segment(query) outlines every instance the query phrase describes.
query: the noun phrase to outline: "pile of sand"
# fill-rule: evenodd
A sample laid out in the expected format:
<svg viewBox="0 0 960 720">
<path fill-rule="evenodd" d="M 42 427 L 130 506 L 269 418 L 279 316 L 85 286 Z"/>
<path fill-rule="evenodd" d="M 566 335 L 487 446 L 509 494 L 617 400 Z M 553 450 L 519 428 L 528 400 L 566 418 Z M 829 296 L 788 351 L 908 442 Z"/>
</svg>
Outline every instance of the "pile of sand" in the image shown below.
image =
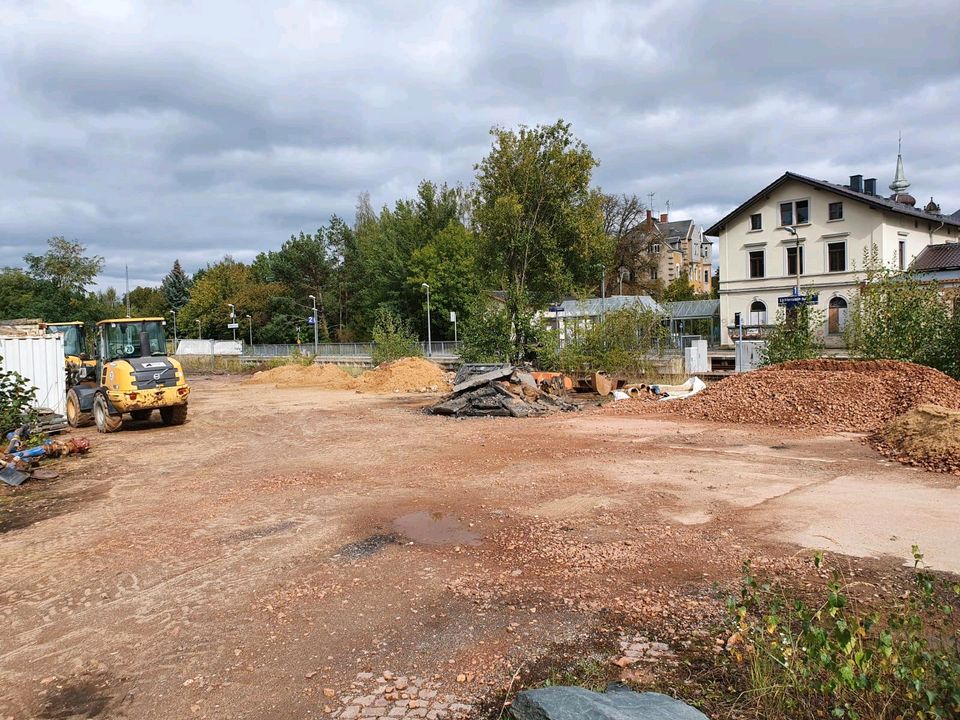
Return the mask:
<svg viewBox="0 0 960 720">
<path fill-rule="evenodd" d="M 934 404 L 953 409 L 960 409 L 960 383 L 937 370 L 916 364 L 893 361 L 812 360 L 791 362 L 729 377 L 690 399 L 665 404 L 671 410 L 688 417 L 724 422 L 766 424 L 785 427 L 801 427 L 860 432 L 876 432 L 894 418 L 922 404 Z"/>
<path fill-rule="evenodd" d="M 937 472 L 945 472 L 960 475 L 960 412 L 935 405 L 921 405 L 890 421 L 882 430 L 871 437 L 871 442 L 878 451 L 887 456 L 904 463 Z"/>
<path fill-rule="evenodd" d="M 451 387 L 446 374 L 439 366 L 425 359 L 410 357 L 383 364 L 362 374 L 358 379 L 359 383 L 358 387 L 362 392 L 377 393 L 406 392 L 449 392 Z"/>
<path fill-rule="evenodd" d="M 245 382 L 256 384 L 271 384 L 277 387 L 315 387 L 332 390 L 354 390 L 357 386 L 357 380 L 336 365 L 330 364 L 304 366 L 295 364 L 276 367 L 269 370 L 257 372 Z"/>
</svg>

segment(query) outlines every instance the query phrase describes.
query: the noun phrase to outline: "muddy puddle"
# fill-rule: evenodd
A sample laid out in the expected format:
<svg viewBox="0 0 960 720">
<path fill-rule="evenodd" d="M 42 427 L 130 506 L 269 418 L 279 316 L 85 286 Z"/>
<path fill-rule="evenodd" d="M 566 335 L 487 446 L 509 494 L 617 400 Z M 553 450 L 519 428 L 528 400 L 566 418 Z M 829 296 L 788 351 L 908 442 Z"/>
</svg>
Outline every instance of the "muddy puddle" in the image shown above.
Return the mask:
<svg viewBox="0 0 960 720">
<path fill-rule="evenodd" d="M 443 512 L 435 512 L 419 511 L 399 517 L 392 524 L 394 530 L 405 538 L 416 543 L 432 545 L 478 545 L 482 537 L 479 533 L 472 530 L 454 516 Z"/>
</svg>

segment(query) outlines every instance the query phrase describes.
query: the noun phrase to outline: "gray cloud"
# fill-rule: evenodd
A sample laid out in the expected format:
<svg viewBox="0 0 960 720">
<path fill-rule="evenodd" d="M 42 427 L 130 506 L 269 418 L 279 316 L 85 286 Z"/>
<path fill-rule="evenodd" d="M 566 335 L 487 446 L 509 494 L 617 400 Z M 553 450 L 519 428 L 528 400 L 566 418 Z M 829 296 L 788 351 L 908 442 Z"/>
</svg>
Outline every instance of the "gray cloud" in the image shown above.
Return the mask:
<svg viewBox="0 0 960 720">
<path fill-rule="evenodd" d="M 369 190 L 377 206 L 411 194 L 421 178 L 469 183 L 473 166 L 489 148 L 488 127 L 568 119 L 601 161 L 595 180 L 610 192 L 656 193 L 654 203 L 708 224 L 787 169 L 839 182 L 856 171 L 890 182 L 898 131 L 903 130 L 906 170 L 918 199 L 934 195 L 948 212 L 960 208 L 960 50 L 955 42 L 960 26 L 955 0 L 932 1 L 919 11 L 902 3 L 712 3 L 695 1 L 394 4 L 289 2 L 243 6 L 213 0 L 195 8 L 185 4 L 90 1 L 72 5 L 0 1 L 0 242 L 5 264 L 14 264 L 55 233 L 78 239 L 110 259 L 102 282 L 119 286 L 128 263 L 135 283 L 157 282 L 177 256 L 192 270 L 227 253 L 247 259 L 302 229 L 311 231 L 335 213 L 351 218 L 357 193 Z"/>
</svg>

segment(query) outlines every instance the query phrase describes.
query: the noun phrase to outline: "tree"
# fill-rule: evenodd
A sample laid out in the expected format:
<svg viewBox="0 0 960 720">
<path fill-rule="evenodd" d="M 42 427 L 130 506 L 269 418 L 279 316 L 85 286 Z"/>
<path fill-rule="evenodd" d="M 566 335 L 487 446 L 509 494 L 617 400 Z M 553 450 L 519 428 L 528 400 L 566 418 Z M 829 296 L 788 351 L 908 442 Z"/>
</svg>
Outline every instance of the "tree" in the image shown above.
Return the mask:
<svg viewBox="0 0 960 720">
<path fill-rule="evenodd" d="M 170 272 L 163 278 L 161 287 L 166 300 L 167 305 L 172 309 L 179 312 L 187 303 L 190 298 L 190 289 L 192 286 L 192 282 L 182 268 L 178 259 L 176 259 Z"/>
<path fill-rule="evenodd" d="M 651 363 L 648 358 L 650 352 L 664 340 L 668 334 L 660 314 L 642 307 L 620 309 L 606 314 L 603 321 L 595 323 L 583 329 L 575 325 L 573 337 L 569 338 L 559 354 L 556 368 L 566 373 L 577 374 L 599 371 L 628 376 L 639 379 L 651 371 Z"/>
<path fill-rule="evenodd" d="M 765 366 L 795 360 L 813 359 L 821 356 L 824 346 L 822 330 L 824 318 L 823 313 L 807 302 L 787 311 L 778 310 L 775 326 L 766 334 L 766 342 L 760 351 L 761 364 Z"/>
<path fill-rule="evenodd" d="M 667 286 L 661 298 L 663 302 L 672 302 L 693 300 L 697 297 L 693 286 L 690 282 L 688 273 L 684 270 L 680 275 L 670 282 Z"/>
<path fill-rule="evenodd" d="M 505 307 L 481 295 L 473 300 L 463 322 L 460 327 L 460 357 L 464 362 L 475 363 L 509 362 L 513 349 L 510 334 L 511 330 L 510 319 Z"/>
<path fill-rule="evenodd" d="M 396 360 L 401 358 L 418 356 L 422 355 L 416 335 L 397 313 L 388 307 L 384 306 L 377 310 L 375 323 L 372 334 L 374 346 L 372 352 L 372 359 L 375 365 Z"/>
<path fill-rule="evenodd" d="M 605 231 L 614 246 L 613 272 L 605 273 L 607 294 L 619 292 L 622 285 L 635 294 L 660 295 L 664 287 L 661 281 L 652 278 L 652 271 L 659 268 L 659 257 L 651 251 L 653 246 L 661 237 L 653 224 L 645 221 L 645 207 L 636 195 L 613 195 L 605 194 L 601 197 Z M 621 284 L 621 274 L 625 280 Z"/>
<path fill-rule="evenodd" d="M 167 298 L 162 288 L 139 286 L 129 292 L 131 312 L 133 316 L 146 317 L 164 317 L 168 310 Z"/>
<path fill-rule="evenodd" d="M 56 236 L 48 239 L 48 250 L 42 255 L 26 254 L 24 259 L 28 266 L 28 272 L 35 279 L 49 282 L 58 289 L 76 295 L 82 295 L 103 268 L 104 260 L 101 256 L 85 256 L 86 248 L 77 241 L 68 241 L 62 236 Z"/>
<path fill-rule="evenodd" d="M 476 167 L 476 191 L 473 201 L 473 217 L 480 234 L 480 256 L 486 268 L 507 292 L 507 307 L 517 359 L 527 355 L 530 330 L 523 318 L 532 316 L 532 311 L 561 296 L 594 285 L 599 274 L 597 269 L 606 266 L 611 254 L 611 244 L 605 232 L 601 194 L 590 189 L 592 172 L 597 163 L 586 145 L 572 135 L 569 124 L 560 120 L 551 126 L 521 127 L 517 131 L 494 128 L 490 132 L 494 139 L 491 151 Z"/>
</svg>

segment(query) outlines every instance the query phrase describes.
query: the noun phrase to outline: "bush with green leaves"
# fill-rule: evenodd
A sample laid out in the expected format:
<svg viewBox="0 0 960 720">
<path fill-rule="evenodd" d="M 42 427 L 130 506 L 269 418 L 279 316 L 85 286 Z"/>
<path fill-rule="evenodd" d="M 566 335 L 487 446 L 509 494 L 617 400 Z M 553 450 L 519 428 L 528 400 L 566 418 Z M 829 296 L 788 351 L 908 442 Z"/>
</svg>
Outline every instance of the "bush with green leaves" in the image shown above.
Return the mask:
<svg viewBox="0 0 960 720">
<path fill-rule="evenodd" d="M 558 354 L 557 369 L 567 373 L 576 374 L 600 371 L 639 379 L 651 371 L 650 355 L 668 336 L 660 315 L 643 307 L 621 309 L 606 313 L 603 320 L 584 328 L 575 326 Z"/>
<path fill-rule="evenodd" d="M 376 365 L 406 357 L 422 356 L 422 352 L 416 335 L 397 313 L 388 307 L 382 305 L 377 311 L 372 335 L 373 341 L 372 360 Z"/>
<path fill-rule="evenodd" d="M 915 574 L 911 590 L 901 595 L 866 604 L 852 596 L 849 585 L 837 571 L 814 598 L 799 597 L 775 581 L 759 581 L 746 563 L 739 596 L 728 601 L 732 634 L 726 644 L 738 670 L 736 682 L 742 685 L 740 699 L 747 707 L 737 716 L 765 718 L 842 718 L 880 720 L 907 718 L 936 720 L 960 717 L 960 626 L 955 612 L 960 604 L 960 585 L 918 569 L 922 556 L 914 546 Z M 818 570 L 823 560 L 819 554 L 813 559 Z"/>
<path fill-rule="evenodd" d="M 34 407 L 36 389 L 29 382 L 18 373 L 11 371 L 0 371 L 0 438 L 7 433 L 34 419 L 36 415 Z"/>
<path fill-rule="evenodd" d="M 778 310 L 775 326 L 765 335 L 766 342 L 761 351 L 761 364 L 765 366 L 795 360 L 813 359 L 821 356 L 824 348 L 822 329 L 824 321 L 824 313 L 809 304 L 805 304 L 788 311 Z"/>
<path fill-rule="evenodd" d="M 954 324 L 957 318 L 951 319 L 950 310 L 936 283 L 922 281 L 914 274 L 889 267 L 882 263 L 875 247 L 866 256 L 863 282 L 852 304 L 844 337 L 852 354 L 864 359 L 889 359 L 914 362 L 937 368 L 960 378 L 960 363 L 958 359 Z"/>
<path fill-rule="evenodd" d="M 467 363 L 481 363 L 510 362 L 512 353 L 511 328 L 510 317 L 505 307 L 492 301 L 484 302 L 484 298 L 478 298 L 473 304 L 460 326 L 460 358 Z"/>
</svg>

